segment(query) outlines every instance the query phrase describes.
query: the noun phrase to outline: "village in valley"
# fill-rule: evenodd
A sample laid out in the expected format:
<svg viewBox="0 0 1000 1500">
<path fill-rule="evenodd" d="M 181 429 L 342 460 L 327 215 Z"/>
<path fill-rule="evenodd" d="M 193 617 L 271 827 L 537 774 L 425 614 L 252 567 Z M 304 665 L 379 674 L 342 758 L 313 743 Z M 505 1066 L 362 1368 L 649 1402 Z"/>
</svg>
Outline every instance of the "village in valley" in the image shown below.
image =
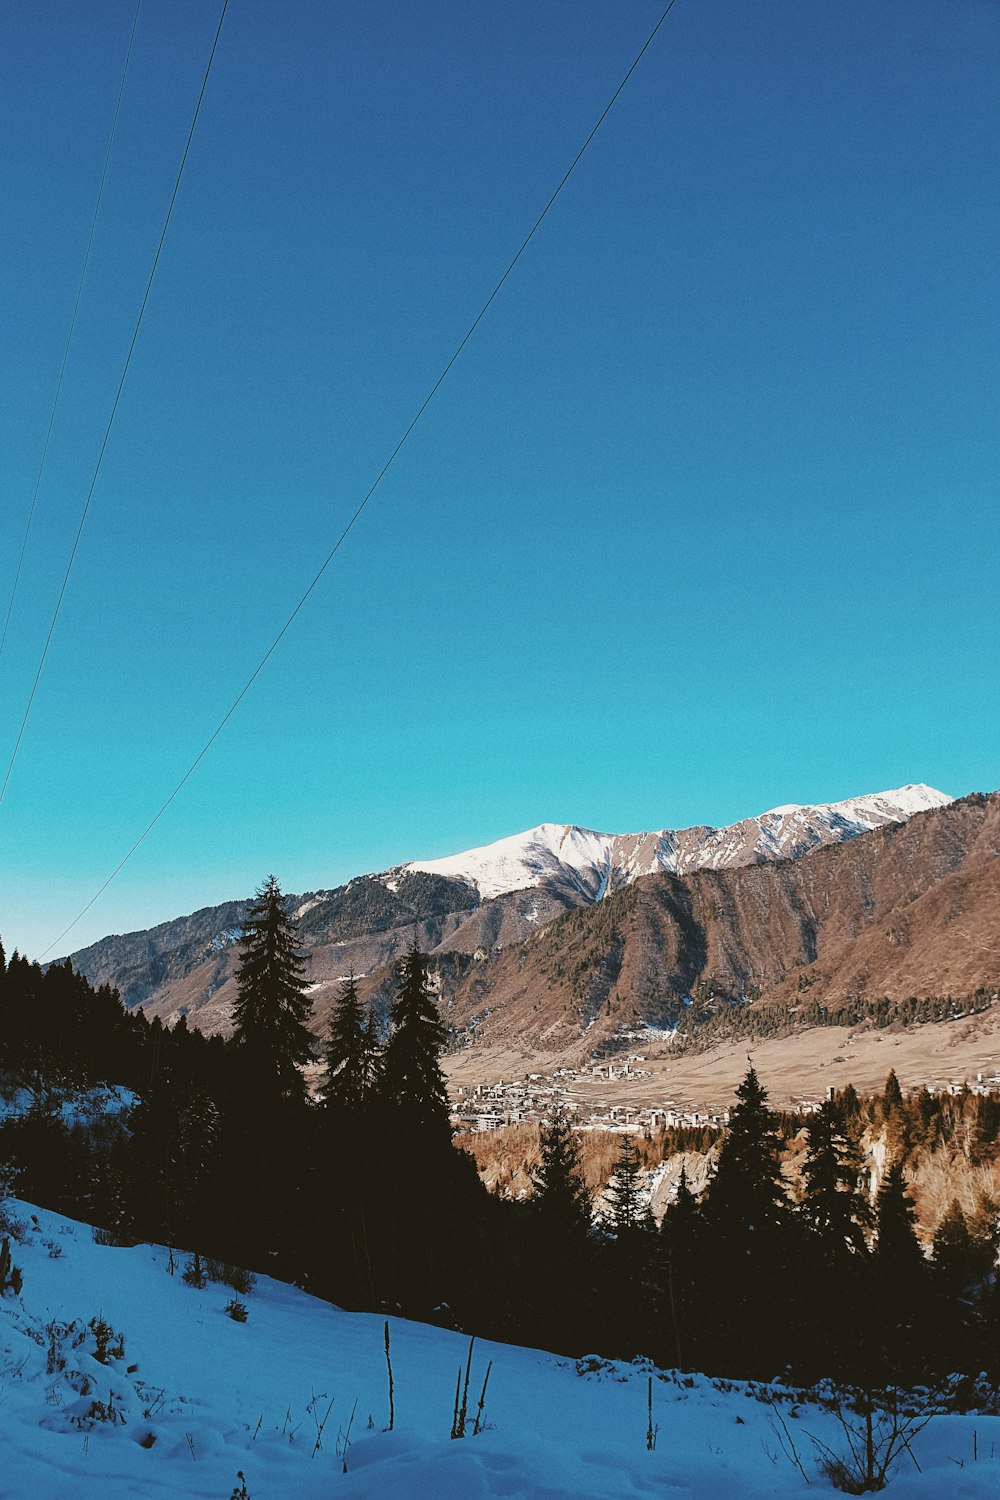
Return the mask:
<svg viewBox="0 0 1000 1500">
<path fill-rule="evenodd" d="M 462 1129 L 475 1132 L 494 1130 L 510 1125 L 537 1121 L 557 1111 L 569 1116 L 578 1128 L 601 1128 L 644 1132 L 673 1127 L 721 1127 L 728 1120 L 728 1110 L 696 1110 L 673 1105 L 648 1106 L 611 1102 L 612 1084 L 653 1077 L 644 1056 L 634 1055 L 620 1060 L 586 1064 L 579 1068 L 559 1067 L 550 1074 L 528 1073 L 517 1079 L 500 1079 L 492 1083 L 458 1084 L 453 1087 L 453 1122 Z"/>
<path fill-rule="evenodd" d="M 644 1055 L 631 1055 L 620 1059 L 555 1068 L 550 1074 L 533 1072 L 492 1082 L 452 1083 L 452 1123 L 461 1130 L 476 1133 L 539 1121 L 558 1112 L 569 1117 L 578 1130 L 597 1129 L 650 1133 L 663 1129 L 688 1128 L 722 1128 L 729 1122 L 729 1107 L 711 1106 L 701 1109 L 670 1101 L 655 1105 L 621 1102 L 622 1087 L 655 1076 Z M 963 1080 L 925 1083 L 926 1092 L 960 1094 L 967 1088 L 980 1095 L 1000 1090 L 1000 1072 L 979 1072 L 974 1083 Z M 791 1108 L 802 1115 L 819 1111 L 821 1099 L 800 1097 L 791 1102 Z M 828 1084 L 823 1097 L 832 1097 L 835 1086 Z"/>
</svg>

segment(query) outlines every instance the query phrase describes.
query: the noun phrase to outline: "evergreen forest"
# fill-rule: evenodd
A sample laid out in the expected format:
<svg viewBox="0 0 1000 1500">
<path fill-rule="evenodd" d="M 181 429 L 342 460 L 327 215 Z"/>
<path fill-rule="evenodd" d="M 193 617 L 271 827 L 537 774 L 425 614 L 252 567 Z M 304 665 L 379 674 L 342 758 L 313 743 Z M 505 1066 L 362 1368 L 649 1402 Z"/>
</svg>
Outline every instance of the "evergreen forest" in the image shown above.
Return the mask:
<svg viewBox="0 0 1000 1500">
<path fill-rule="evenodd" d="M 1000 1098 L 990 1094 L 904 1095 L 893 1074 L 880 1095 L 861 1098 L 849 1087 L 804 1117 L 776 1113 L 752 1066 L 741 1084 L 705 1188 L 696 1196 L 684 1170 L 660 1226 L 651 1218 L 641 1190 L 642 1144 L 623 1134 L 599 1220 L 584 1184 L 579 1135 L 560 1115 L 543 1123 L 529 1194 L 517 1200 L 486 1191 L 472 1155 L 454 1142 L 441 1062 L 446 1037 L 428 981 L 425 956 L 415 948 L 401 957 L 388 1031 L 362 1003 L 353 979 L 344 980 L 322 1050 L 322 1079 L 311 1096 L 301 1069 L 317 1052 L 296 932 L 277 882 L 270 877 L 258 892 L 243 923 L 233 1035 L 226 1040 L 125 1010 L 115 990 L 90 984 L 67 963 L 45 969 L 0 949 L 0 1093 L 9 1103 L 0 1121 L 0 1189 L 95 1225 L 109 1243 L 161 1242 L 196 1267 L 207 1258 L 275 1276 L 348 1308 L 380 1310 L 572 1355 L 647 1356 L 660 1365 L 732 1377 L 785 1378 L 806 1386 L 823 1378 L 878 1388 L 1000 1376 L 997 1204 L 983 1191 L 974 1203 L 949 1202 L 928 1243 L 918 1237 L 907 1173 L 915 1152 L 944 1143 L 975 1164 L 1000 1152 Z M 130 1109 L 84 1118 L 65 1104 L 101 1084 L 125 1086 L 135 1097 Z M 865 1132 L 879 1139 L 883 1167 L 875 1184 L 859 1150 Z M 796 1173 L 786 1170 L 791 1137 L 799 1140 Z"/>
</svg>

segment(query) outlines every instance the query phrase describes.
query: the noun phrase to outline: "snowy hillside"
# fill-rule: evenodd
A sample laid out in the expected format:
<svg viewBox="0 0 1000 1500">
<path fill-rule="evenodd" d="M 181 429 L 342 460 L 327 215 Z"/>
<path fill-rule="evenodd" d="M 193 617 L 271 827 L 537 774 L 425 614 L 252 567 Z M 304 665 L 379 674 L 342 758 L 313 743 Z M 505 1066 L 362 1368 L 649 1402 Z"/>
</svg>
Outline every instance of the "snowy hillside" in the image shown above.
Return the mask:
<svg viewBox="0 0 1000 1500">
<path fill-rule="evenodd" d="M 702 868 L 718 869 L 779 858 L 796 858 L 821 844 L 844 841 L 886 824 L 906 821 L 912 814 L 948 804 L 952 798 L 922 784 L 816 806 L 785 805 L 721 829 L 706 827 L 627 834 L 605 834 L 572 825 L 547 823 L 480 848 L 437 859 L 410 862 L 384 877 L 389 882 L 402 871 L 420 871 L 466 880 L 485 899 L 548 882 L 568 887 L 592 902 L 644 875 L 660 872 L 683 874 Z"/>
<path fill-rule="evenodd" d="M 211 1282 L 200 1291 L 167 1274 L 167 1251 L 147 1245 L 124 1249 L 95 1245 L 89 1227 L 21 1203 L 6 1204 L 26 1225 L 13 1257 L 25 1276 L 22 1295 L 0 1297 L 0 1500 L 145 1500 L 155 1495 L 221 1500 L 245 1494 L 255 1500 L 327 1500 L 336 1495 L 386 1500 L 624 1500 L 665 1495 L 706 1500 L 728 1493 L 746 1500 L 805 1495 L 805 1479 L 782 1453 L 782 1423 L 815 1493 L 834 1493 L 818 1469 L 810 1434 L 839 1449 L 844 1445 L 833 1415 L 812 1404 L 780 1399 L 775 1409 L 749 1387 L 652 1371 L 655 1451 L 646 1450 L 648 1368 L 592 1359 L 578 1362 L 515 1346 L 474 1344 L 466 1438 L 451 1441 L 456 1375 L 468 1356 L 468 1337 L 392 1318 L 395 1429 L 390 1432 L 382 1317 L 346 1313 L 263 1277 L 245 1299 L 250 1316 L 244 1325 L 224 1315 L 230 1289 Z M 995 1494 L 1000 1477 L 1000 1417 L 937 1416 L 904 1453 L 889 1486 L 898 1500 L 927 1500 L 946 1491 L 956 1500 Z M 490 1360 L 482 1432 L 471 1432 Z"/>
</svg>

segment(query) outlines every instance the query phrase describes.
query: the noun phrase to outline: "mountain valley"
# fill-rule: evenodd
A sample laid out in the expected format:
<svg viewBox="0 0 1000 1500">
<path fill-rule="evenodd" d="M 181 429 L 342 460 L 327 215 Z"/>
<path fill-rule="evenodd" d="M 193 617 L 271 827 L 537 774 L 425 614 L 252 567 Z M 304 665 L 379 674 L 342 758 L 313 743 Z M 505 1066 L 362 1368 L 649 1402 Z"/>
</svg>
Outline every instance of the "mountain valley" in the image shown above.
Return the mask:
<svg viewBox="0 0 1000 1500">
<path fill-rule="evenodd" d="M 508 1073 L 540 1070 L 630 1050 L 668 1059 L 672 1070 L 707 1044 L 773 1044 L 769 1038 L 816 1028 L 819 1054 L 826 1055 L 832 1022 L 871 1029 L 873 1003 L 956 999 L 936 1020 L 987 1006 L 1000 983 L 1000 796 L 975 794 L 955 802 L 928 787 L 912 787 L 816 808 L 783 807 L 727 828 L 613 836 L 551 823 L 463 855 L 407 864 L 327 890 L 292 897 L 315 1005 L 314 1027 L 320 1035 L 342 978 L 354 971 L 366 996 L 389 999 L 395 961 L 414 941 L 428 953 L 442 1011 L 454 1038 L 450 1067 L 455 1077 L 496 1077 L 499 1058 Z M 118 985 L 127 1003 L 169 1021 L 183 1014 L 207 1033 L 228 1030 L 238 932 L 244 904 L 233 901 L 139 933 L 105 939 L 71 957 L 88 979 Z M 935 1026 L 916 1028 L 915 1074 L 931 1076 L 937 1049 Z M 790 1092 L 802 1093 L 809 1067 L 804 1065 Z"/>
</svg>

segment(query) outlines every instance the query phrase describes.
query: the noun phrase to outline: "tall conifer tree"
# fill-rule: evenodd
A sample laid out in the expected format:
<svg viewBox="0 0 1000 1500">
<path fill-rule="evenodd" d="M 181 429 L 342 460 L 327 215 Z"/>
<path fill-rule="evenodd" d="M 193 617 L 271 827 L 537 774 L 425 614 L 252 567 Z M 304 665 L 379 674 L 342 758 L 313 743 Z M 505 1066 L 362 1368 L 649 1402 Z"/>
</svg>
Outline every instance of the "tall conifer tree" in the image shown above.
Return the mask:
<svg viewBox="0 0 1000 1500">
<path fill-rule="evenodd" d="M 932 1262 L 935 1272 L 957 1293 L 966 1292 L 984 1270 L 981 1258 L 958 1199 L 953 1199 L 938 1225 L 933 1237 Z"/>
<path fill-rule="evenodd" d="M 834 1100 L 826 1100 L 811 1118 L 807 1128 L 808 1148 L 803 1168 L 804 1188 L 801 1215 L 814 1237 L 814 1246 L 823 1262 L 835 1265 L 847 1253 L 862 1254 L 866 1248 L 864 1231 L 871 1217 L 868 1201 L 858 1190 L 859 1164 L 850 1141 L 845 1136 L 837 1104 Z"/>
<path fill-rule="evenodd" d="M 622 1136 L 616 1165 L 606 1190 L 608 1209 L 605 1222 L 615 1236 L 620 1238 L 638 1230 L 651 1230 L 654 1226 L 647 1206 L 641 1202 L 639 1180 L 640 1164 L 638 1150 L 632 1136 L 626 1133 Z"/>
<path fill-rule="evenodd" d="M 889 1168 L 879 1189 L 876 1205 L 876 1233 L 875 1266 L 886 1282 L 899 1289 L 902 1282 L 911 1287 L 922 1280 L 927 1267 L 916 1235 L 914 1204 L 906 1189 L 902 1163 L 898 1158 Z"/>
<path fill-rule="evenodd" d="M 331 1016 L 327 1042 L 325 1076 L 321 1091 L 324 1102 L 335 1109 L 354 1115 L 359 1113 L 364 1101 L 366 1040 L 364 1018 L 355 980 L 353 974 L 342 984 L 341 991 Z"/>
<path fill-rule="evenodd" d="M 712 1284 L 712 1300 L 705 1310 L 714 1343 L 713 1358 L 736 1373 L 757 1372 L 773 1363 L 778 1349 L 788 1347 L 787 1327 L 797 1316 L 789 1294 L 796 1257 L 789 1206 L 781 1178 L 778 1124 L 756 1072 L 751 1066 L 737 1091 L 738 1105 L 733 1109 L 715 1171 L 702 1206 L 707 1284 Z"/>
<path fill-rule="evenodd" d="M 270 875 L 257 893 L 244 918 L 240 943 L 240 961 L 237 972 L 238 995 L 233 1007 L 234 1045 L 246 1054 L 255 1075 L 255 1082 L 269 1093 L 282 1098 L 303 1098 L 305 1089 L 299 1069 L 312 1055 L 312 1038 L 305 1024 L 312 1007 L 304 989 L 304 961 L 297 949 L 295 928 L 276 878 Z"/>
<path fill-rule="evenodd" d="M 370 1000 L 362 1026 L 361 1083 L 362 1100 L 369 1102 L 376 1098 L 381 1085 L 383 1066 L 382 1038 L 378 1018 L 373 1004 Z"/>
<path fill-rule="evenodd" d="M 386 1103 L 405 1127 L 450 1138 L 449 1108 L 440 1057 L 447 1036 L 427 981 L 426 956 L 415 945 L 401 962 L 399 989 L 391 1011 L 392 1030 L 385 1051 L 381 1091 Z"/>
<path fill-rule="evenodd" d="M 788 1204 L 783 1188 L 780 1167 L 780 1146 L 775 1117 L 767 1104 L 767 1095 L 752 1065 L 736 1092 L 739 1102 L 732 1112 L 720 1152 L 716 1174 L 709 1186 L 707 1201 L 708 1214 L 717 1232 L 736 1234 L 740 1238 L 748 1234 L 760 1235 L 781 1227 L 787 1219 Z"/>
<path fill-rule="evenodd" d="M 558 1232 L 583 1235 L 590 1228 L 590 1200 L 584 1184 L 578 1143 L 571 1124 L 564 1114 L 556 1113 L 542 1123 L 540 1133 L 540 1160 L 532 1174 L 533 1194 L 531 1202 L 536 1214 L 549 1226 Z"/>
<path fill-rule="evenodd" d="M 876 1241 L 872 1259 L 874 1274 L 876 1351 L 880 1367 L 876 1366 L 882 1379 L 903 1377 L 922 1360 L 925 1329 L 920 1326 L 928 1290 L 929 1269 L 916 1234 L 913 1202 L 906 1190 L 902 1161 L 897 1158 L 885 1174 L 876 1200 Z"/>
<path fill-rule="evenodd" d="M 698 1204 L 688 1180 L 686 1165 L 682 1163 L 674 1198 L 667 1208 L 660 1225 L 660 1253 L 662 1280 L 669 1331 L 665 1349 L 666 1357 L 674 1360 L 678 1368 L 684 1368 L 696 1342 L 700 1320 L 697 1310 L 701 1286 L 700 1269 L 701 1222 Z"/>
<path fill-rule="evenodd" d="M 870 1269 L 865 1232 L 871 1222 L 871 1205 L 861 1186 L 860 1158 L 847 1131 L 837 1099 L 827 1100 L 810 1119 L 807 1129 L 808 1146 L 803 1167 L 803 1197 L 797 1216 L 805 1231 L 800 1251 L 792 1260 L 788 1280 L 788 1300 L 794 1303 L 805 1369 L 814 1376 L 838 1376 L 849 1370 L 872 1322 L 868 1307 Z"/>
</svg>

